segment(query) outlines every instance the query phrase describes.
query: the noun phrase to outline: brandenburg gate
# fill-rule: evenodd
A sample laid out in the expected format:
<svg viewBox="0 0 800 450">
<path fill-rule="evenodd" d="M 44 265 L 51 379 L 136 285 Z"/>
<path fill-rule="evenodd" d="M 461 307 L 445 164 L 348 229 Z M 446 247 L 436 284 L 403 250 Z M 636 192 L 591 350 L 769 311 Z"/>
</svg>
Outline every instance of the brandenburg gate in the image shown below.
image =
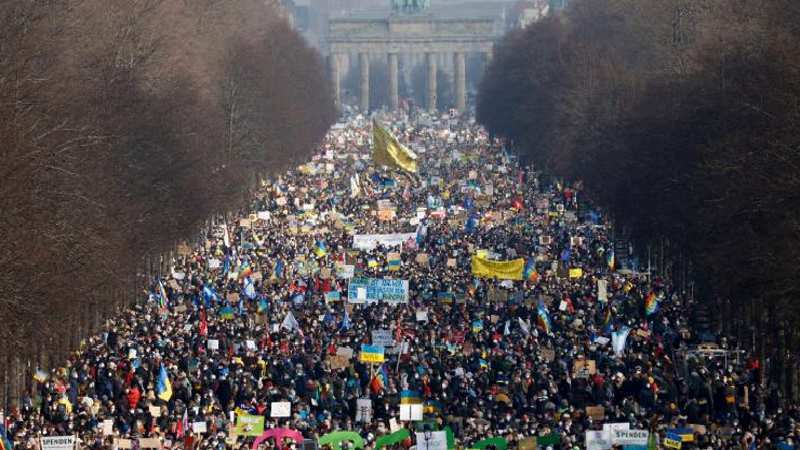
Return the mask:
<svg viewBox="0 0 800 450">
<path fill-rule="evenodd" d="M 399 58 L 409 61 L 417 61 L 423 57 L 426 65 L 426 91 L 425 100 L 427 109 L 433 111 L 437 109 L 437 64 L 444 58 L 452 58 L 455 108 L 461 111 L 466 109 L 467 96 L 466 73 L 466 55 L 473 53 L 484 54 L 487 61 L 491 59 L 494 42 L 498 37 L 495 26 L 495 19 L 484 17 L 459 17 L 457 13 L 449 17 L 441 17 L 428 13 L 428 0 L 392 0 L 392 12 L 385 17 L 356 17 L 330 18 L 328 35 L 330 74 L 337 106 L 341 106 L 341 67 L 343 55 L 357 55 L 358 65 L 360 109 L 368 112 L 370 103 L 370 59 L 384 59 L 388 66 L 388 107 L 396 109 L 399 103 Z"/>
</svg>

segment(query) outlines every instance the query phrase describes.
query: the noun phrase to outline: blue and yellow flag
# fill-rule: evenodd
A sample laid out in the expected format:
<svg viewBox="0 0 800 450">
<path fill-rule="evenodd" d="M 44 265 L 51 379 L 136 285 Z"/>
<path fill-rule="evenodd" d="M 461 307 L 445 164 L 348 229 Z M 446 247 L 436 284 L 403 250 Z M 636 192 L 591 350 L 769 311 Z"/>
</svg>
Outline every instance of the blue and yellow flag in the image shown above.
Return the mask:
<svg viewBox="0 0 800 450">
<path fill-rule="evenodd" d="M 325 242 L 321 240 L 317 240 L 316 243 L 314 251 L 315 255 L 319 258 L 325 257 L 327 254 L 327 246 Z"/>
<path fill-rule="evenodd" d="M 491 260 L 474 254 L 471 261 L 472 274 L 478 277 L 502 279 L 503 280 L 522 280 L 525 263 L 525 259 L 521 258 L 505 261 L 499 261 Z"/>
<path fill-rule="evenodd" d="M 159 376 L 157 382 L 157 395 L 161 400 L 168 401 L 172 398 L 172 391 L 171 382 L 165 368 L 162 363 L 160 369 Z"/>
<path fill-rule="evenodd" d="M 400 393 L 400 404 L 422 404 L 422 399 L 418 392 L 409 390 L 402 390 Z"/>
<path fill-rule="evenodd" d="M 376 165 L 382 165 L 397 168 L 407 172 L 417 173 L 417 155 L 404 146 L 387 130 L 380 125 L 377 121 L 373 121 L 373 160 Z"/>
</svg>

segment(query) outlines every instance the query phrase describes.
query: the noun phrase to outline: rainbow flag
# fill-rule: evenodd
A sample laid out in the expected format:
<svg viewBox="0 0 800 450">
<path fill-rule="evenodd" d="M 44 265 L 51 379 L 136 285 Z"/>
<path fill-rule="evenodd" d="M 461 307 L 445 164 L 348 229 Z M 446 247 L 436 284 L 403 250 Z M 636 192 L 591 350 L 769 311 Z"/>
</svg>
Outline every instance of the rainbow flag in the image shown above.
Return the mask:
<svg viewBox="0 0 800 450">
<path fill-rule="evenodd" d="M 537 310 L 537 321 L 538 325 L 542 328 L 545 333 L 550 334 L 551 332 L 551 323 L 548 311 L 544 303 L 540 301 Z"/>
<path fill-rule="evenodd" d="M 159 291 L 159 307 L 163 309 L 167 307 L 168 298 L 167 293 L 161 280 L 160 279 L 158 283 Z"/>
<path fill-rule="evenodd" d="M 0 421 L 0 450 L 13 450 L 13 443 L 9 440 L 7 432 L 5 428 L 5 424 Z"/>
<path fill-rule="evenodd" d="M 249 262 L 245 262 L 240 266 L 238 276 L 239 279 L 243 279 L 243 278 L 247 277 L 253 273 L 253 270 L 250 265 Z"/>
<path fill-rule="evenodd" d="M 385 365 L 383 363 L 379 370 L 376 372 L 371 381 L 371 387 L 373 392 L 377 393 L 382 391 L 387 387 L 389 382 L 388 377 L 388 372 Z"/>
<path fill-rule="evenodd" d="M 396 271 L 400 270 L 402 262 L 401 258 L 399 253 L 391 253 L 387 256 L 388 270 L 391 271 Z"/>
<path fill-rule="evenodd" d="M 526 261 L 523 273 L 523 279 L 525 280 L 536 281 L 538 278 L 538 274 L 535 267 L 535 260 L 532 258 L 530 258 Z"/>
<path fill-rule="evenodd" d="M 400 392 L 400 404 L 422 404 L 422 399 L 418 392 L 409 390 L 404 390 Z"/>
<path fill-rule="evenodd" d="M 606 259 L 607 265 L 610 270 L 613 271 L 615 270 L 615 257 L 614 250 L 610 249 L 607 254 Z"/>
<path fill-rule="evenodd" d="M 658 299 L 654 291 L 651 291 L 645 299 L 645 309 L 646 317 L 656 313 L 658 309 Z"/>
</svg>

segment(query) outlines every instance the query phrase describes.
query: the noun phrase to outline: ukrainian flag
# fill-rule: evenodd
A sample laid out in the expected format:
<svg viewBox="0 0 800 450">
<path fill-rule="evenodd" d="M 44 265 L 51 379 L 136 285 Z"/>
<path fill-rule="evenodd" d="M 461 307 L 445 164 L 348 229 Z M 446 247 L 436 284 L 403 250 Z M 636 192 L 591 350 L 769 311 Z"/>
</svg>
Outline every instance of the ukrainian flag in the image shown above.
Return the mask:
<svg viewBox="0 0 800 450">
<path fill-rule="evenodd" d="M 694 430 L 690 428 L 677 428 L 675 429 L 667 429 L 666 431 L 667 433 L 679 436 L 682 442 L 694 442 Z"/>
<path fill-rule="evenodd" d="M 168 401 L 172 398 L 172 391 L 171 382 L 165 368 L 162 363 L 160 369 L 159 376 L 157 382 L 157 395 L 161 400 Z"/>
<path fill-rule="evenodd" d="M 404 390 L 400 392 L 400 404 L 422 404 L 422 399 L 418 392 L 409 390 Z"/>
<path fill-rule="evenodd" d="M 320 240 L 317 240 L 316 243 L 314 251 L 315 255 L 319 258 L 324 258 L 327 254 L 327 247 L 324 241 Z"/>
<path fill-rule="evenodd" d="M 221 308 L 219 312 L 219 317 L 226 320 L 232 320 L 234 317 L 234 312 L 233 308 L 229 306 L 224 306 L 226 307 Z"/>
</svg>

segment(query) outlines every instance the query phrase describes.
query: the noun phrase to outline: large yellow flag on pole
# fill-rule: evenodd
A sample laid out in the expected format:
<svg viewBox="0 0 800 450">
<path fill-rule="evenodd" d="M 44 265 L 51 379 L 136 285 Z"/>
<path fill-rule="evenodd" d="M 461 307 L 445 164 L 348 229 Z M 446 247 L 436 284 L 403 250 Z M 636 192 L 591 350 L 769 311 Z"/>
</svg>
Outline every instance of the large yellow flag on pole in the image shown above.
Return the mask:
<svg viewBox="0 0 800 450">
<path fill-rule="evenodd" d="M 417 155 L 413 152 L 404 146 L 387 130 L 374 120 L 373 123 L 373 159 L 375 164 L 398 168 L 405 171 L 413 173 L 417 173 Z"/>
</svg>

